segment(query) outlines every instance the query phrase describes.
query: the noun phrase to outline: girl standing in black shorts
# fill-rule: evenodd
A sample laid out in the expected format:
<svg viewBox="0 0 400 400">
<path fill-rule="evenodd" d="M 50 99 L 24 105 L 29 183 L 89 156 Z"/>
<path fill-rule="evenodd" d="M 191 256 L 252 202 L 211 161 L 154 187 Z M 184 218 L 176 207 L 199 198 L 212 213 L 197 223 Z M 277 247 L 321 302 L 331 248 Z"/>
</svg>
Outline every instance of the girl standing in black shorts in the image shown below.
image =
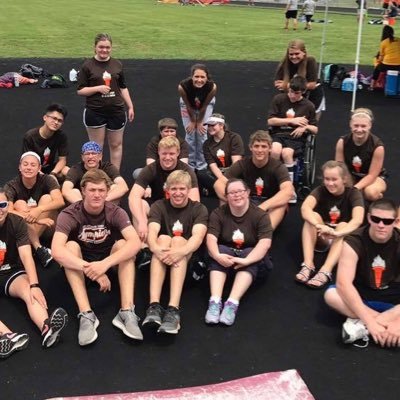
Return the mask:
<svg viewBox="0 0 400 400">
<path fill-rule="evenodd" d="M 95 38 L 95 53 L 94 57 L 86 60 L 80 69 L 77 94 L 86 97 L 86 105 L 83 115 L 83 119 L 90 141 L 95 141 L 103 147 L 106 133 L 110 152 L 110 162 L 120 169 L 122 154 L 123 134 L 127 119 L 132 122 L 134 118 L 134 107 L 126 84 L 121 62 L 111 57 L 112 45 L 112 40 L 110 35 L 103 33 L 99 33 Z"/>
</svg>

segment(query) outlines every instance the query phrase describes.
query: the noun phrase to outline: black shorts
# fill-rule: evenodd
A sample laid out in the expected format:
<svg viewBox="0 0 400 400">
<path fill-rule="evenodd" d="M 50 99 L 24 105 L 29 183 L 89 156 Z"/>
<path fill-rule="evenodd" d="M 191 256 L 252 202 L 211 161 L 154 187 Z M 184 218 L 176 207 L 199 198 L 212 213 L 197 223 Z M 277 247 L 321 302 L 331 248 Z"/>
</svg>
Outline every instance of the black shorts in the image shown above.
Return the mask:
<svg viewBox="0 0 400 400">
<path fill-rule="evenodd" d="M 240 271 L 245 271 L 251 274 L 253 280 L 265 278 L 268 268 L 268 264 L 265 258 L 260 261 L 250 265 L 236 270 L 232 268 L 226 268 L 219 264 L 214 259 L 210 257 L 209 268 L 210 271 L 220 271 L 229 274 L 235 274 Z M 224 245 L 218 245 L 219 252 L 224 254 L 228 254 L 232 256 L 243 258 L 247 256 L 254 248 L 234 249 Z"/>
<path fill-rule="evenodd" d="M 289 10 L 285 12 L 286 19 L 291 19 L 291 18 L 295 19 L 297 18 L 298 10 Z"/>
<path fill-rule="evenodd" d="M 289 133 L 276 133 L 271 136 L 273 141 L 281 144 L 283 148 L 289 148 L 293 149 L 296 154 L 300 152 L 301 152 L 304 147 L 306 139 L 305 137 L 301 137 L 297 139 L 293 138 Z"/>
<path fill-rule="evenodd" d="M 305 15 L 306 22 L 311 22 L 311 20 L 313 16 L 314 15 Z"/>
<path fill-rule="evenodd" d="M 105 251 L 100 253 L 96 253 L 90 250 L 86 251 L 82 249 L 82 259 L 88 262 L 94 262 L 103 260 L 111 254 L 111 250 L 109 251 Z"/>
<path fill-rule="evenodd" d="M 127 116 L 125 111 L 123 110 L 110 114 L 106 114 L 95 111 L 85 107 L 83 114 L 83 121 L 86 128 L 98 128 L 105 127 L 111 131 L 118 131 L 124 128 L 127 122 Z"/>
<path fill-rule="evenodd" d="M 17 277 L 26 273 L 25 269 L 19 266 L 10 266 L 9 264 L 5 264 L 5 265 L 0 266 L 0 294 L 3 294 L 10 297 L 9 290 L 12 283 Z"/>
<path fill-rule="evenodd" d="M 324 91 L 322 85 L 318 83 L 314 90 L 306 92 L 306 96 L 304 96 L 314 104 L 316 113 L 320 112 L 325 110 L 325 100 Z"/>
</svg>

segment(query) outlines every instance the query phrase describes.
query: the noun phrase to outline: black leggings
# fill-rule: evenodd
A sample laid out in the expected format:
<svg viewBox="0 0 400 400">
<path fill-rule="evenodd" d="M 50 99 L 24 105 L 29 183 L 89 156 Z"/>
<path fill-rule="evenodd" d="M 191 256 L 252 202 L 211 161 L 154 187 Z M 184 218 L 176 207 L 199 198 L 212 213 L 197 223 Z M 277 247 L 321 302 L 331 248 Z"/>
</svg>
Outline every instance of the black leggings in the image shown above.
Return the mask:
<svg viewBox="0 0 400 400">
<path fill-rule="evenodd" d="M 400 65 L 389 65 L 381 63 L 376 66 L 373 72 L 372 79 L 376 81 L 378 78 L 380 73 L 383 72 L 390 70 L 400 71 Z"/>
</svg>

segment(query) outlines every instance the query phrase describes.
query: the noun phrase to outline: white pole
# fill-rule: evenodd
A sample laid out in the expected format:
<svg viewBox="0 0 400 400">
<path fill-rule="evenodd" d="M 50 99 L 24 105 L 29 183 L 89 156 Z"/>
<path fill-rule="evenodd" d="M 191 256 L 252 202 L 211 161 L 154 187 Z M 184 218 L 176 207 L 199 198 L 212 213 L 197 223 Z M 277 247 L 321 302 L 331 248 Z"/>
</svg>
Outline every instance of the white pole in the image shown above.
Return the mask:
<svg viewBox="0 0 400 400">
<path fill-rule="evenodd" d="M 325 46 L 326 42 L 325 43 L 327 23 L 328 13 L 329 4 L 328 6 L 328 0 L 325 0 L 325 7 L 324 22 L 322 35 L 321 44 L 320 56 L 319 63 L 318 74 L 318 78 L 321 79 L 322 66 L 323 56 Z"/>
<path fill-rule="evenodd" d="M 354 72 L 355 74 L 355 81 L 356 83 L 353 88 L 351 111 L 354 111 L 355 107 L 356 97 L 356 92 L 358 88 L 357 79 L 358 75 L 359 59 L 361 43 L 363 26 L 365 16 L 364 13 L 364 6 L 365 0 L 361 0 L 360 2 L 359 17 L 358 31 L 357 42 L 356 55 L 355 64 L 355 68 Z"/>
</svg>

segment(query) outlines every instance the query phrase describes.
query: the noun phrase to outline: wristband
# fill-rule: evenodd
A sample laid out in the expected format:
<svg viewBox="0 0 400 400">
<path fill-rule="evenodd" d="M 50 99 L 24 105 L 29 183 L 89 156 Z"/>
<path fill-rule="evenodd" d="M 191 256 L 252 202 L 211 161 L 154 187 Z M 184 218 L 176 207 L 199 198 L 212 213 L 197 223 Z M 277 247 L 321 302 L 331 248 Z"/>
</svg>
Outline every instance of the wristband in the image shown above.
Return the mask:
<svg viewBox="0 0 400 400">
<path fill-rule="evenodd" d="M 31 284 L 30 286 L 31 290 L 33 288 L 40 288 L 40 287 L 39 283 L 33 283 L 35 284 Z"/>
</svg>

